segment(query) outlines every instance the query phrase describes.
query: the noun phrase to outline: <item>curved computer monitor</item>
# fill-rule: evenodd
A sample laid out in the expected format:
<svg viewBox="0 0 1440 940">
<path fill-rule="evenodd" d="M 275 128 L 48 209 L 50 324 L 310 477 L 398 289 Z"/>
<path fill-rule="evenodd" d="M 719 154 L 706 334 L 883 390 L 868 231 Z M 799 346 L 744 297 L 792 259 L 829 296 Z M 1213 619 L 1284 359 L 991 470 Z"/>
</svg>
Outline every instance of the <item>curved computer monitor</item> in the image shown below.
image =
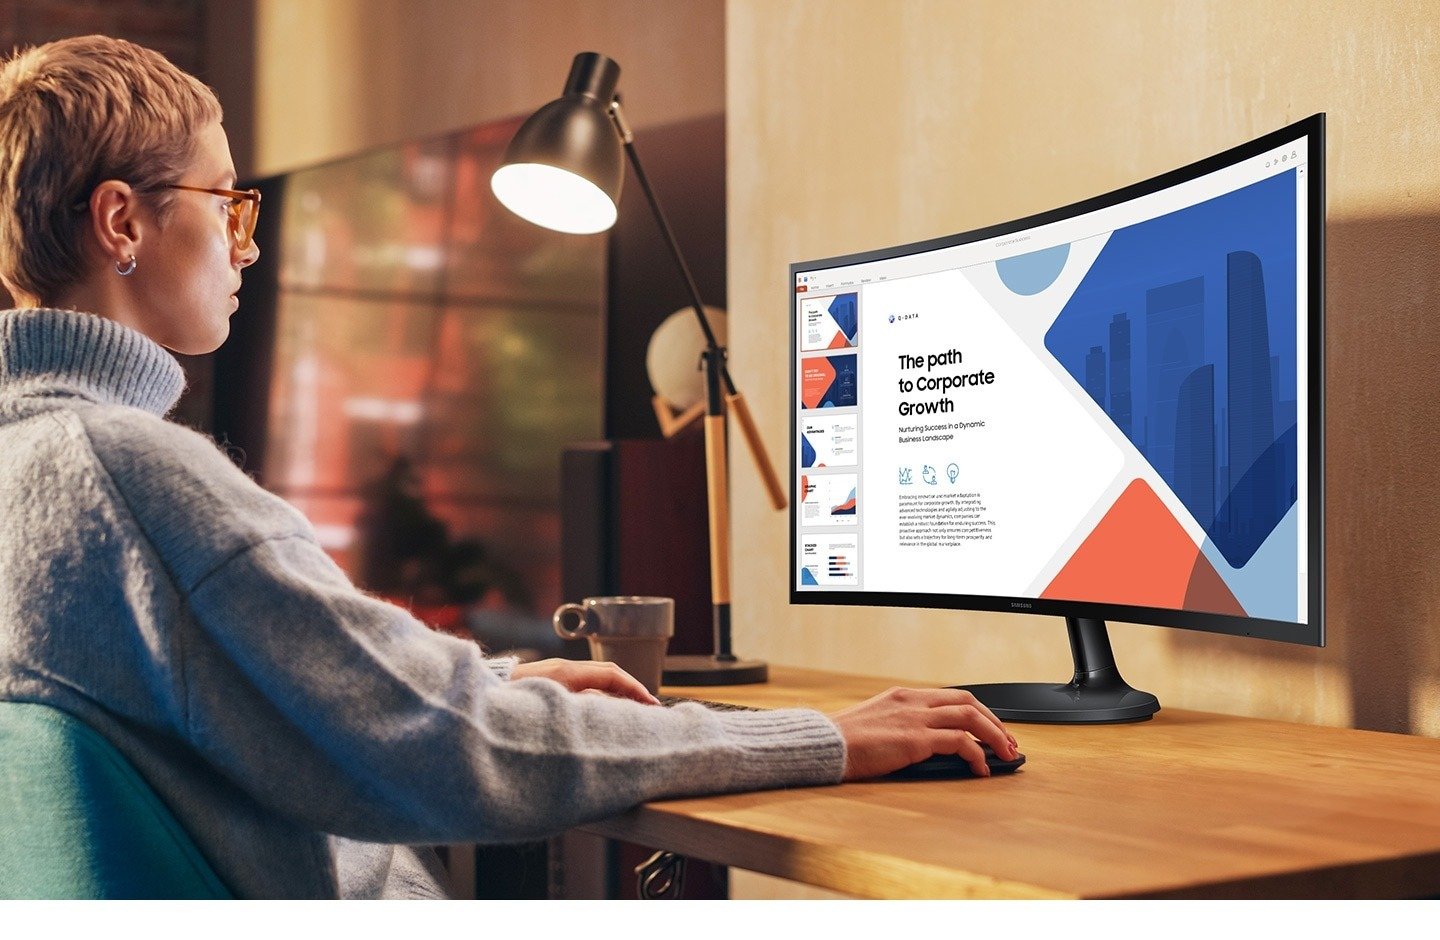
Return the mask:
<svg viewBox="0 0 1440 940">
<path fill-rule="evenodd" d="M 1066 616 L 1077 670 L 1071 682 L 967 686 L 1004 719 L 1041 721 L 1120 721 L 1146 718 L 1159 708 L 1154 696 L 1123 684 L 1103 626 L 1109 619 L 1323 646 L 1323 350 L 1324 114 L 1315 116 L 1186 167 L 1064 208 L 954 236 L 791 265 L 791 602 L 798 604 L 932 607 Z"/>
</svg>

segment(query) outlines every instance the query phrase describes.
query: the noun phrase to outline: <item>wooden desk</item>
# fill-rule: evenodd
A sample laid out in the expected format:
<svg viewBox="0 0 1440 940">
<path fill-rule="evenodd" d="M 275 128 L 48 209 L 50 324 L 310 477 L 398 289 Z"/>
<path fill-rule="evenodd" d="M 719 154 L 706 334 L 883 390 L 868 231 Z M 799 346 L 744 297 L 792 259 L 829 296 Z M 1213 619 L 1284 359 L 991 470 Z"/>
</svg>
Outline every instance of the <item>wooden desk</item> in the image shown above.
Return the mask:
<svg viewBox="0 0 1440 940">
<path fill-rule="evenodd" d="M 959 781 L 879 782 L 654 802 L 588 827 L 586 831 L 860 896 L 878 898 L 1269 897 L 1402 897 L 1440 894 L 1440 740 L 1166 709 L 1146 723 L 1094 726 L 1010 725 L 1029 761 L 1015 776 Z M 772 681 L 766 685 L 695 689 L 667 688 L 668 693 L 769 707 L 808 705 L 830 712 L 882 690 L 888 681 L 771 666 Z"/>
</svg>

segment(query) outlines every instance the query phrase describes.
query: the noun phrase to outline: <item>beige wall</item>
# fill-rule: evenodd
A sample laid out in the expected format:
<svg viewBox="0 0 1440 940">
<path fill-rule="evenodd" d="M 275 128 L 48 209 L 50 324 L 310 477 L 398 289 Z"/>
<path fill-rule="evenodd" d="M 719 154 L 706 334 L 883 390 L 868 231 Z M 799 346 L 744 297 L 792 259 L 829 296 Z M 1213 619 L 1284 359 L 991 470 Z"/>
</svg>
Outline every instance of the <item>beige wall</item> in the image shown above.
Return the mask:
<svg viewBox="0 0 1440 940">
<path fill-rule="evenodd" d="M 402 139 L 423 136 L 530 111 L 559 95 L 575 52 L 601 51 L 622 65 L 621 89 L 631 123 L 640 127 L 721 112 L 724 107 L 723 0 L 605 0 L 245 0 L 254 7 L 253 68 L 246 81 L 253 83 L 253 159 L 236 156 L 259 176 L 284 171 Z M 240 17 L 222 3 L 212 14 L 220 21 Z M 245 89 L 234 90 L 236 106 L 245 106 Z M 225 101 L 227 88 L 216 84 Z"/>
<path fill-rule="evenodd" d="M 1436 388 L 1440 267 L 1440 6 L 1418 0 L 1163 2 L 1152 0 L 987 3 L 908 0 L 730 0 L 727 6 L 730 313 L 733 370 L 776 456 L 786 454 L 787 263 L 958 232 L 1076 201 L 1195 160 L 1320 110 L 1329 113 L 1328 555 L 1329 648 L 1317 650 L 1268 642 L 1127 625 L 1110 628 L 1120 665 L 1131 683 L 1155 692 L 1167 705 L 1440 735 L 1440 438 Z M 753 474 L 736 469 L 734 514 L 736 649 L 742 655 L 934 682 L 1069 678 L 1064 622 L 1053 618 L 951 612 L 787 607 L 787 517 L 769 510 Z"/>
</svg>

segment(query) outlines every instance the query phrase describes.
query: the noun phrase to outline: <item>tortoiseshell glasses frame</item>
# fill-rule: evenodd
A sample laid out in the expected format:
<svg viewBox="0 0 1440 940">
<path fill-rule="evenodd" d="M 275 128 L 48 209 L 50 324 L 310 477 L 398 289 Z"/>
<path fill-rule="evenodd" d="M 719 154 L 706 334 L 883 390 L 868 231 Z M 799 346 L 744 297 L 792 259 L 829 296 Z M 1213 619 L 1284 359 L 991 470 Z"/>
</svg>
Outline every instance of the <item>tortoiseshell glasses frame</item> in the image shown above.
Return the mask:
<svg viewBox="0 0 1440 940">
<path fill-rule="evenodd" d="M 175 189 L 227 197 L 228 227 L 237 249 L 243 251 L 251 246 L 259 215 L 261 192 L 256 189 L 240 190 L 198 187 L 181 184 L 161 184 L 160 188 Z M 71 207 L 76 211 L 84 211 L 88 206 L 88 200 L 82 200 Z"/>
<path fill-rule="evenodd" d="M 229 229 L 238 249 L 245 250 L 251 246 L 259 215 L 261 195 L 258 189 L 239 190 L 216 188 L 207 188 L 178 184 L 164 184 L 163 188 L 175 189 L 228 197 L 227 209 L 229 213 Z"/>
</svg>

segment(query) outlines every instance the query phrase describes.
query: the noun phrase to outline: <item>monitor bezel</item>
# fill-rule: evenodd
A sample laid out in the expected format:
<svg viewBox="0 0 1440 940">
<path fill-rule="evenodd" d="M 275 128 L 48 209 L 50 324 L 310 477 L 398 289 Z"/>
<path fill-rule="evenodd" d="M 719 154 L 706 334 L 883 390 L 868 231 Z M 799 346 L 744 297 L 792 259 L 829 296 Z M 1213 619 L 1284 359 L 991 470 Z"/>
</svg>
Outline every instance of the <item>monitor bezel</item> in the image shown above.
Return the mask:
<svg viewBox="0 0 1440 940">
<path fill-rule="evenodd" d="M 1067 206 L 962 233 L 875 250 L 789 264 L 787 299 L 790 360 L 789 423 L 790 480 L 789 591 L 791 604 L 989 611 L 1098 619 L 1259 638 L 1319 647 L 1325 646 L 1324 587 L 1324 396 L 1325 116 L 1322 112 L 1175 170 Z M 799 531 L 796 489 L 799 472 L 798 332 L 795 327 L 796 277 L 818 270 L 878 261 L 966 244 L 1068 219 L 1176 186 L 1300 139 L 1306 139 L 1309 180 L 1306 192 L 1307 218 L 1308 422 L 1308 510 L 1309 544 L 1308 623 L 1299 623 L 1178 609 L 1012 596 L 821 590 L 801 591 L 796 583 Z"/>
</svg>

